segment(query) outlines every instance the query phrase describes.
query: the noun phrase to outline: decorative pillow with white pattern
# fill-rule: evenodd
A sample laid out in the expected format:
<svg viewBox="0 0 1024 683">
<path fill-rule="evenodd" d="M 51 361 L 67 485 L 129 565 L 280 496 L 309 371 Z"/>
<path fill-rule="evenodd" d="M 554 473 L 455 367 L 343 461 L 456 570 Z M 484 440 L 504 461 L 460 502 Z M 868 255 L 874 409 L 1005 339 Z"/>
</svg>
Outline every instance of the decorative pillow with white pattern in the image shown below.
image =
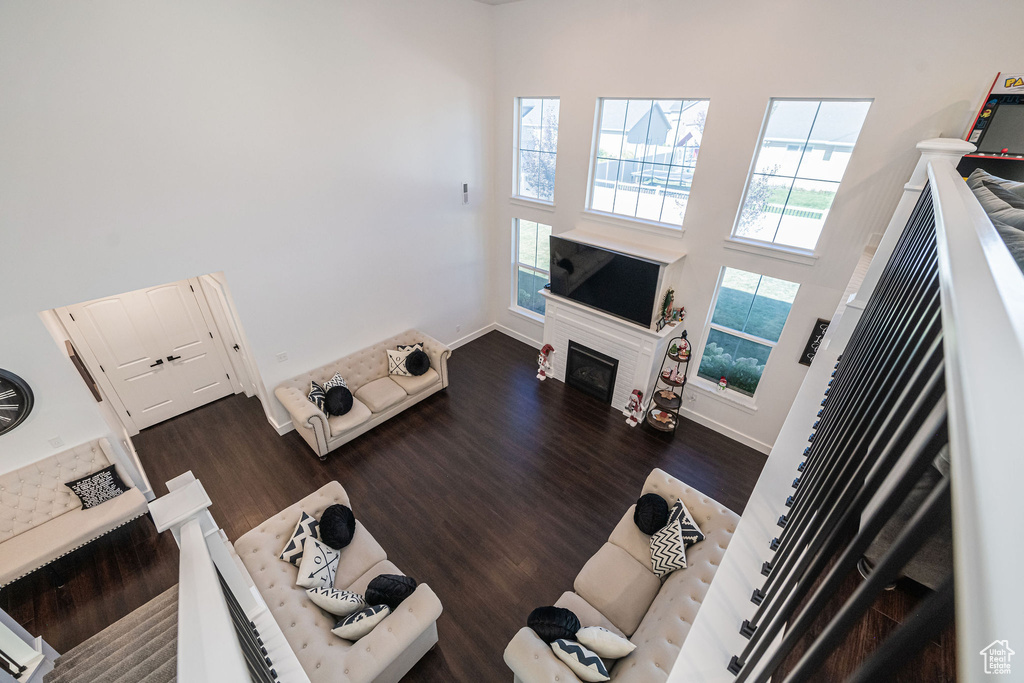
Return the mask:
<svg viewBox="0 0 1024 683">
<path fill-rule="evenodd" d="M 303 511 L 293 533 L 278 558 L 299 567 L 303 554 L 304 544 L 307 538 L 320 538 L 318 521 L 310 515 Z"/>
<path fill-rule="evenodd" d="M 303 555 L 300 563 L 296 585 L 303 588 L 328 587 L 333 587 L 341 553 L 317 539 L 308 538 L 304 545 Z"/>
<path fill-rule="evenodd" d="M 336 635 L 349 641 L 355 641 L 370 633 L 374 627 L 386 618 L 390 613 L 390 608 L 386 605 L 375 605 L 358 611 L 339 621 L 331 631 Z"/>
<path fill-rule="evenodd" d="M 325 411 L 326 393 L 323 387 L 314 381 L 311 381 L 310 391 L 307 395 L 308 400 L 315 405 L 316 405 L 319 410 Z"/>
<path fill-rule="evenodd" d="M 333 377 L 322 385 L 322 387 L 325 393 L 334 387 L 338 386 L 347 388 L 347 384 L 346 382 L 340 373 L 336 372 Z"/>
<path fill-rule="evenodd" d="M 581 628 L 577 631 L 575 638 L 578 643 L 590 649 L 601 658 L 608 659 L 617 659 L 627 656 L 636 648 L 635 644 L 603 627 L 593 626 Z"/>
<path fill-rule="evenodd" d="M 387 350 L 389 375 L 404 376 L 412 376 L 406 366 L 406 360 L 409 355 L 414 349 L 406 350 L 391 350 Z"/>
<path fill-rule="evenodd" d="M 600 656 L 577 642 L 563 639 L 558 639 L 551 643 L 551 647 L 555 655 L 570 668 L 575 675 L 582 681 L 596 683 L 611 680 L 608 671 Z"/>
<path fill-rule="evenodd" d="M 674 571 L 687 568 L 685 548 L 706 539 L 689 514 L 681 500 L 677 500 L 670 513 L 668 522 L 664 528 L 652 535 L 650 543 L 653 572 L 663 578 Z"/>
<path fill-rule="evenodd" d="M 306 592 L 312 602 L 325 611 L 336 616 L 345 617 L 359 610 L 366 608 L 367 604 L 363 596 L 356 593 L 327 586 L 309 588 Z"/>
</svg>

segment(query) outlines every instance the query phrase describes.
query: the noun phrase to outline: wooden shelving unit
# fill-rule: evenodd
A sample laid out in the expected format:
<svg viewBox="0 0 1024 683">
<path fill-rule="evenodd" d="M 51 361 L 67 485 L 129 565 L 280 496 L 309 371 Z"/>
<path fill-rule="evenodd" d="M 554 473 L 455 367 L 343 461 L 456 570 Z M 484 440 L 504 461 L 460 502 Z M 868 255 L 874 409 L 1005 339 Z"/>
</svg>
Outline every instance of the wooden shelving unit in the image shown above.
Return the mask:
<svg viewBox="0 0 1024 683">
<path fill-rule="evenodd" d="M 684 329 L 680 335 L 671 340 L 646 409 L 644 422 L 651 428 L 663 432 L 674 433 L 678 425 L 683 389 L 686 383 L 688 367 L 690 360 L 690 346 L 687 340 L 687 333 Z M 678 352 L 671 352 L 674 347 Z"/>
</svg>

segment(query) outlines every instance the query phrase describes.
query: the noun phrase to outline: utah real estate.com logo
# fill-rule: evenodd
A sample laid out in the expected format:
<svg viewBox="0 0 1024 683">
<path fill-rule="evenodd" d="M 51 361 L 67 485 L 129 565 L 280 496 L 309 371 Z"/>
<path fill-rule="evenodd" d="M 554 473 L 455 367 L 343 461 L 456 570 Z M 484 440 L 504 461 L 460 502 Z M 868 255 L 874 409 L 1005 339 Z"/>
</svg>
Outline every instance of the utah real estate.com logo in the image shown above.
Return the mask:
<svg viewBox="0 0 1024 683">
<path fill-rule="evenodd" d="M 998 675 L 1003 674 L 1007 675 L 1011 673 L 1011 664 L 1010 659 L 1015 653 L 1009 646 L 1007 640 L 996 640 L 986 647 L 980 653 L 984 659 L 984 673 Z"/>
</svg>

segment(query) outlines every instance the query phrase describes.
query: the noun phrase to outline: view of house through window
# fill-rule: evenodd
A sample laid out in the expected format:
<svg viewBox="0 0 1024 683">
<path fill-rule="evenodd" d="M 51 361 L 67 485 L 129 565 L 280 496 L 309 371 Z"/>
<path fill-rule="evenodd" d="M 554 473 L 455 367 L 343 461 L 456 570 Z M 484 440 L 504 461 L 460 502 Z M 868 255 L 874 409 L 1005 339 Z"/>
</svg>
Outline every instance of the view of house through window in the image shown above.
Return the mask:
<svg viewBox="0 0 1024 683">
<path fill-rule="evenodd" d="M 550 240 L 551 226 L 536 222 L 519 219 L 513 219 L 516 239 L 514 299 L 515 305 L 541 315 L 545 313 L 545 300 L 539 292 L 549 281 Z"/>
<path fill-rule="evenodd" d="M 870 105 L 867 101 L 772 100 L 764 133 L 756 157 L 741 211 L 733 234 L 739 237 L 810 250 L 815 247 L 856 143 Z"/>
<path fill-rule="evenodd" d="M 602 99 L 600 103 L 599 126 L 591 181 L 589 209 L 678 226 L 682 225 L 709 105 L 708 100 Z"/>
<path fill-rule="evenodd" d="M 727 381 L 727 388 L 748 396 L 754 395 L 769 356 L 780 336 L 799 288 L 798 284 L 732 268 L 724 268 L 697 376 L 718 383 L 723 376 Z"/>
<path fill-rule="evenodd" d="M 550 202 L 554 201 L 559 111 L 559 98 L 518 98 L 518 151 L 515 195 Z"/>
</svg>

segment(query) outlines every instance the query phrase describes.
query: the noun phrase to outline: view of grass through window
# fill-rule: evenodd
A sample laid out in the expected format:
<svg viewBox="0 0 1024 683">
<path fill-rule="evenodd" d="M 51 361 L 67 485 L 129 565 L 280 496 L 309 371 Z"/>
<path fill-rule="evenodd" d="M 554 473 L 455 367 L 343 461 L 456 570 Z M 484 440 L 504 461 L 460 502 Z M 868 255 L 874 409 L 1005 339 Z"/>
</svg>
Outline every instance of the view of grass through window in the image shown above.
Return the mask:
<svg viewBox="0 0 1024 683">
<path fill-rule="evenodd" d="M 798 289 L 799 284 L 727 267 L 723 275 L 698 373 L 698 376 L 716 383 L 725 376 L 728 388 L 748 396 L 754 395 L 771 351 L 780 337 Z"/>
<path fill-rule="evenodd" d="M 516 255 L 515 302 L 517 306 L 541 315 L 545 313 L 545 300 L 539 292 L 549 281 L 550 244 L 551 226 L 527 220 L 515 219 L 516 241 Z"/>
<path fill-rule="evenodd" d="M 596 153 L 591 184 L 590 209 L 678 226 L 682 224 L 699 151 L 709 104 L 708 100 L 601 99 Z"/>
<path fill-rule="evenodd" d="M 743 206 L 733 234 L 740 237 L 805 249 L 813 249 L 816 245 L 864 122 L 871 102 L 861 101 L 772 100 L 764 134 L 754 164 Z"/>
<path fill-rule="evenodd" d="M 556 168 L 559 110 L 559 98 L 520 98 L 518 105 L 519 118 L 518 145 L 518 167 L 516 195 L 553 203 Z"/>
</svg>

